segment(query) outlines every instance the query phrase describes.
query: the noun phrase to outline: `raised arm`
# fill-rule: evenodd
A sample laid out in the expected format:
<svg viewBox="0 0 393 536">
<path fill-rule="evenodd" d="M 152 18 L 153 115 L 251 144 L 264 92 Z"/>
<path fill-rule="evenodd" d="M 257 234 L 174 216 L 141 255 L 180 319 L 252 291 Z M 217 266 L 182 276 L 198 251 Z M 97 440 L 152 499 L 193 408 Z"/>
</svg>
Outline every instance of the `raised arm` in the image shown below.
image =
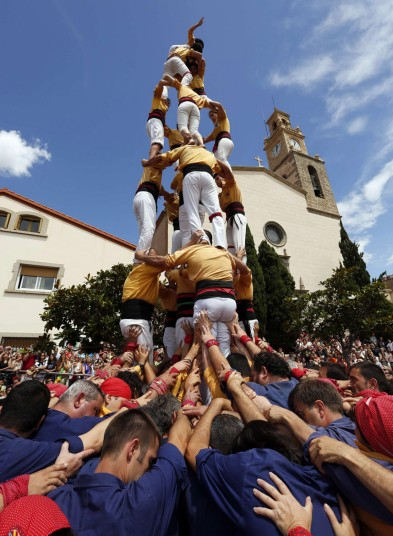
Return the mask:
<svg viewBox="0 0 393 536">
<path fill-rule="evenodd" d="M 274 424 L 281 424 L 286 426 L 290 430 L 301 446 L 303 446 L 315 429 L 310 426 L 293 412 L 287 409 L 272 405 L 264 413 L 264 414 L 268 421 Z"/>
<path fill-rule="evenodd" d="M 261 420 L 266 421 L 265 415 L 261 411 L 243 390 L 242 386 L 245 382 L 240 373 L 233 371 L 227 375 L 227 386 L 232 395 L 243 420 L 247 423 L 256 420 Z"/>
<path fill-rule="evenodd" d="M 231 404 L 228 400 L 221 398 L 215 398 L 212 402 L 198 423 L 190 439 L 186 449 L 185 456 L 187 461 L 193 470 L 196 471 L 196 457 L 201 450 L 209 447 L 212 422 L 215 416 L 221 414 L 222 410 L 232 410 Z"/>
<path fill-rule="evenodd" d="M 177 412 L 177 417 L 175 422 L 171 428 L 169 434 L 168 438 L 168 442 L 176 446 L 180 451 L 184 455 L 192 431 L 190 421 L 187 416 L 185 416 L 181 410 Z"/>
<path fill-rule="evenodd" d="M 165 261 L 165 256 L 155 255 L 148 255 L 147 253 L 148 249 L 147 251 L 135 251 L 135 259 L 145 263 L 151 266 L 162 268 L 164 270 L 166 266 Z"/>
<path fill-rule="evenodd" d="M 216 159 L 220 166 L 221 170 L 220 176 L 226 181 L 230 183 L 232 183 L 236 182 L 235 179 L 234 175 L 231 169 L 226 163 L 221 160 L 217 158 Z"/>
<path fill-rule="evenodd" d="M 204 23 L 204 17 L 202 17 L 195 25 L 191 26 L 188 30 L 188 45 L 190 45 L 194 44 L 195 39 L 193 35 L 194 31 Z"/>
</svg>

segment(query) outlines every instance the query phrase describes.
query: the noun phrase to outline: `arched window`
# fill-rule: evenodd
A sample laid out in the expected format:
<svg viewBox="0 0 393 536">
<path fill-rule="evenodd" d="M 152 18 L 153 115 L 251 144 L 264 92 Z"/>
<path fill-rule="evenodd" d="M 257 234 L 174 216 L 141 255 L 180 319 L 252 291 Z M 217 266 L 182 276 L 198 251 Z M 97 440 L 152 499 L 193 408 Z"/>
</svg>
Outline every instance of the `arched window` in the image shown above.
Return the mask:
<svg viewBox="0 0 393 536">
<path fill-rule="evenodd" d="M 309 172 L 310 178 L 314 192 L 314 196 L 322 198 L 324 197 L 317 171 L 313 166 L 308 166 L 308 170 Z"/>
<path fill-rule="evenodd" d="M 41 218 L 35 216 L 27 215 L 21 215 L 18 220 L 17 229 L 21 231 L 29 232 L 34 233 L 38 233 L 40 232 L 41 222 Z"/>
<path fill-rule="evenodd" d="M 9 223 L 10 218 L 11 214 L 7 212 L 2 210 L 0 212 L 0 228 L 5 229 L 7 228 Z"/>
</svg>

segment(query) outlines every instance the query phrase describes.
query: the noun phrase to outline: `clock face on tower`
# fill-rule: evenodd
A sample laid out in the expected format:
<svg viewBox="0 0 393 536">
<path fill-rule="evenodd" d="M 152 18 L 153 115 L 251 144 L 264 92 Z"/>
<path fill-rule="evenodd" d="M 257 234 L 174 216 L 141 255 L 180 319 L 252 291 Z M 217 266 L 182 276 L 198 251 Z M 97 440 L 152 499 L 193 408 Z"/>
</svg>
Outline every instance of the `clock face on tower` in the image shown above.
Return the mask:
<svg viewBox="0 0 393 536">
<path fill-rule="evenodd" d="M 280 153 L 281 145 L 280 143 L 277 143 L 273 148 L 271 153 L 273 157 L 279 156 L 277 155 Z"/>
<path fill-rule="evenodd" d="M 289 141 L 289 145 L 290 145 L 292 149 L 296 150 L 300 150 L 300 146 L 299 142 L 295 139 L 294 138 L 290 138 Z"/>
</svg>

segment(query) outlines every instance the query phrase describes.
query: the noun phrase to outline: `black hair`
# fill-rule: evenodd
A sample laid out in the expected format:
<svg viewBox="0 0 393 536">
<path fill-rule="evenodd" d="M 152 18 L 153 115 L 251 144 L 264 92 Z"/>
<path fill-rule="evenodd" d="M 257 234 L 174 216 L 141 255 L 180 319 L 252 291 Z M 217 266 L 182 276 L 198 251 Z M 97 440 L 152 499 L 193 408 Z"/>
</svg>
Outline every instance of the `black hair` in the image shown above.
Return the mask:
<svg viewBox="0 0 393 536">
<path fill-rule="evenodd" d="M 0 426 L 6 429 L 10 429 L 14 430 L 19 434 L 31 434 L 39 424 L 43 416 L 46 415 L 50 399 L 50 392 L 46 385 L 37 380 L 29 380 L 18 384 L 13 388 L 3 402 L 2 411 L 0 415 Z"/>
<path fill-rule="evenodd" d="M 287 362 L 281 357 L 274 354 L 270 352 L 261 352 L 255 356 L 253 368 L 256 373 L 260 374 L 262 367 L 265 367 L 268 373 L 274 376 L 291 379 L 291 370 Z"/>
<path fill-rule="evenodd" d="M 304 403 L 309 408 L 313 407 L 317 399 L 320 400 L 324 403 L 326 407 L 333 411 L 343 414 L 343 407 L 342 398 L 333 386 L 329 383 L 319 379 L 307 379 L 298 383 L 294 389 L 291 392 L 288 399 L 288 403 L 291 410 L 294 411 L 294 403 L 297 401 Z"/>
<path fill-rule="evenodd" d="M 196 37 L 192 46 L 191 44 L 191 48 L 196 51 L 202 53 L 204 48 L 204 43 L 201 39 L 197 38 Z"/>
<path fill-rule="evenodd" d="M 203 51 L 204 46 L 204 43 L 202 39 L 200 38 L 194 38 L 194 42 L 197 43 L 199 43 L 201 46 Z"/>
<path fill-rule="evenodd" d="M 357 369 L 362 376 L 368 381 L 374 378 L 377 382 L 379 391 L 384 392 L 391 395 L 393 394 L 393 389 L 385 374 L 381 368 L 377 365 L 373 363 L 365 362 L 355 363 L 350 367 L 349 372 L 354 369 Z"/>
<path fill-rule="evenodd" d="M 152 419 L 144 412 L 139 409 L 131 409 L 116 416 L 109 425 L 105 432 L 101 454 L 101 458 L 108 457 L 115 458 L 121 451 L 126 443 L 136 438 L 140 440 L 140 455 L 137 460 L 142 462 L 145 456 L 147 451 L 152 445 L 155 438 L 160 439 L 160 433 Z"/>
<path fill-rule="evenodd" d="M 241 373 L 242 377 L 249 377 L 251 373 L 251 368 L 247 359 L 246 356 L 240 353 L 232 353 L 228 355 L 227 360 L 231 367 L 232 368 Z"/>
<path fill-rule="evenodd" d="M 236 415 L 224 414 L 226 413 L 215 416 L 213 420 L 210 433 L 210 441 L 209 443 L 211 448 L 218 449 L 223 454 L 230 454 L 232 451 L 232 446 L 235 439 L 244 428 L 244 424 Z"/>
<path fill-rule="evenodd" d="M 143 383 L 138 374 L 130 371 L 125 370 L 118 372 L 117 377 L 122 380 L 129 385 L 132 394 L 132 398 L 138 398 L 142 395 L 142 391 Z"/>
<path fill-rule="evenodd" d="M 168 392 L 167 394 L 157 397 L 141 408 L 141 410 L 147 414 L 154 422 L 162 435 L 168 434 L 173 422 L 173 414 L 181 409 L 181 404 L 178 399 Z"/>
<path fill-rule="evenodd" d="M 327 369 L 327 377 L 331 379 L 342 380 L 346 380 L 348 379 L 345 367 L 344 366 L 337 363 L 329 362 L 323 362 L 320 364 L 320 368 L 323 367 Z"/>
<path fill-rule="evenodd" d="M 275 425 L 266 421 L 256 420 L 246 424 L 243 429 L 234 441 L 231 452 L 235 453 L 249 450 L 253 448 L 268 448 L 280 453 L 291 462 L 301 465 L 304 463 L 302 450 L 296 441 L 291 439 L 285 434 Z"/>
</svg>

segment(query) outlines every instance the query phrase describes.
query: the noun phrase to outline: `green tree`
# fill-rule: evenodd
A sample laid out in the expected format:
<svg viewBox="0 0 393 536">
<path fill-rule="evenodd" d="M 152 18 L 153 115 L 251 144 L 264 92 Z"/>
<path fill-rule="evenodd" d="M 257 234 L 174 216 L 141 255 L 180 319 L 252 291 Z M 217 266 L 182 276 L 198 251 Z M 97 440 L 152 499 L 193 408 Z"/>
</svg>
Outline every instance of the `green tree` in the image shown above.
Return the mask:
<svg viewBox="0 0 393 536">
<path fill-rule="evenodd" d="M 339 339 L 343 345 L 343 353 L 346 360 L 348 359 L 355 337 L 368 338 L 374 332 L 379 335 L 391 338 L 393 331 L 393 304 L 387 300 L 382 281 L 376 281 L 359 288 L 354 279 L 353 274 L 356 268 L 348 269 L 341 267 L 336 269 L 330 278 L 322 282 L 324 289 L 298 296 L 292 300 L 291 306 L 293 311 L 294 329 L 305 330 L 313 336 L 328 340 L 332 337 Z"/>
<path fill-rule="evenodd" d="M 293 345 L 295 333 L 290 332 L 289 328 L 292 324 L 291 317 L 291 310 L 287 305 L 287 299 L 293 296 L 295 288 L 295 283 L 291 275 L 274 249 L 266 241 L 262 241 L 259 247 L 258 254 L 258 260 L 263 272 L 266 287 L 265 289 L 267 312 L 266 335 L 267 340 L 274 346 L 283 346 L 287 347 Z"/>
<path fill-rule="evenodd" d="M 340 240 L 339 245 L 343 260 L 343 267 L 349 269 L 353 269 L 352 276 L 358 287 L 362 287 L 370 283 L 370 276 L 366 268 L 366 264 L 363 258 L 363 253 L 359 251 L 359 245 L 351 241 L 340 220 Z"/>
<path fill-rule="evenodd" d="M 101 270 L 94 276 L 88 275 L 84 283 L 66 288 L 62 287 L 51 293 L 45 301 L 44 311 L 41 316 L 45 324 L 45 333 L 49 334 L 52 330 L 59 330 L 53 336 L 59 340 L 60 345 L 67 343 L 75 344 L 80 341 L 82 350 L 88 352 L 97 351 L 100 347 L 101 340 L 114 345 L 118 352 L 124 347 L 124 340 L 119 327 L 121 297 L 124 281 L 133 267 L 130 265 L 118 264 L 107 270 Z M 162 340 L 162 334 L 163 314 L 159 308 L 153 318 L 153 328 L 156 333 L 154 340 L 155 344 L 160 344 Z"/>
<path fill-rule="evenodd" d="M 246 241 L 247 265 L 251 270 L 253 278 L 253 299 L 254 309 L 261 329 L 264 334 L 266 325 L 266 309 L 265 286 L 265 282 L 262 269 L 259 263 L 254 241 L 254 240 L 248 225 L 246 226 Z"/>
</svg>

